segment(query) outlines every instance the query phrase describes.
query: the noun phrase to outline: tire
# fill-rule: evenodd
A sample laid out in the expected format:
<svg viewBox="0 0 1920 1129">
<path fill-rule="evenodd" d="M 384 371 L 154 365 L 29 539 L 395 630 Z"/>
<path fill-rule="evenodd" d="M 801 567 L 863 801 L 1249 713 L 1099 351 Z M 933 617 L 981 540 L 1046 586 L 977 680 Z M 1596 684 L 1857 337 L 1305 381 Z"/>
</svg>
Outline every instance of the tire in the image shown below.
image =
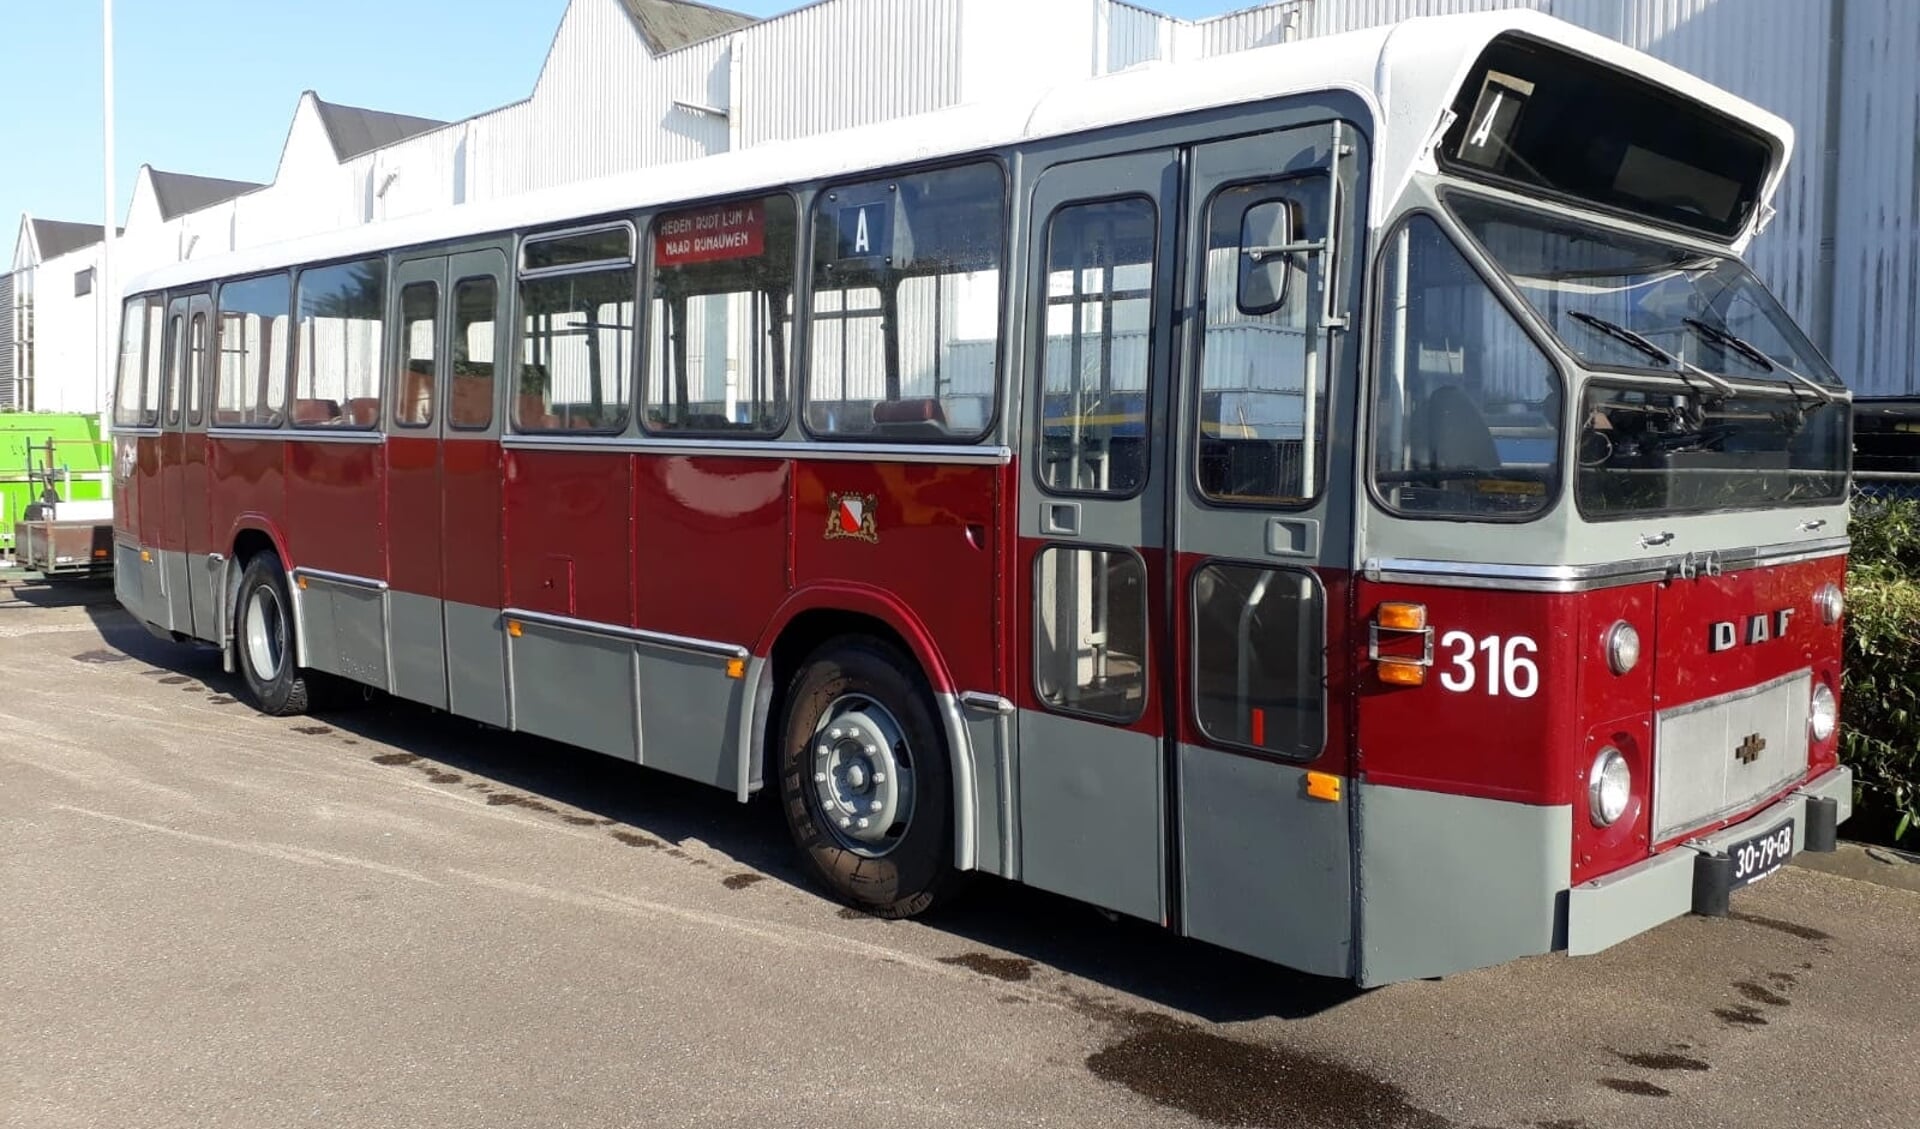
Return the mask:
<svg viewBox="0 0 1920 1129">
<path fill-rule="evenodd" d="M 847 636 L 823 644 L 800 666 L 785 695 L 778 751 L 781 802 L 793 837 L 814 874 L 843 902 L 875 916 L 899 919 L 924 912 L 957 891 L 961 878 L 952 866 L 952 791 L 949 752 L 932 697 L 913 661 L 893 646 L 869 637 Z"/>
<path fill-rule="evenodd" d="M 258 710 L 271 716 L 291 716 L 306 713 L 311 700 L 308 679 L 297 666 L 296 626 L 283 566 L 276 553 L 264 550 L 248 560 L 239 588 L 235 637 L 238 664 L 248 691 Z"/>
</svg>

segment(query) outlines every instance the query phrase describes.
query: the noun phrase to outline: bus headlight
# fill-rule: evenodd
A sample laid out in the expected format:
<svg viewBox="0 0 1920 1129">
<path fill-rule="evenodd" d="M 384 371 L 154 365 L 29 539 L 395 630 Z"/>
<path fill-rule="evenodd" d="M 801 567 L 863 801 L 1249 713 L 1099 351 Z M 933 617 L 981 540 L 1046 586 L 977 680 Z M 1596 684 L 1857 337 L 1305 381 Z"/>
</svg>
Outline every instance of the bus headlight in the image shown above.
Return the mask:
<svg viewBox="0 0 1920 1129">
<path fill-rule="evenodd" d="M 1844 611 L 1845 602 L 1843 593 L 1837 584 L 1829 582 L 1819 587 L 1814 594 L 1813 601 L 1825 625 L 1833 625 L 1839 621 Z"/>
<path fill-rule="evenodd" d="M 1815 742 L 1825 742 L 1834 735 L 1837 725 L 1837 704 L 1833 691 L 1825 682 L 1818 682 L 1812 692 L 1809 719 L 1809 730 Z"/>
<path fill-rule="evenodd" d="M 1600 828 L 1610 826 L 1625 813 L 1630 800 L 1631 772 L 1624 756 L 1618 749 L 1608 746 L 1603 748 L 1593 763 L 1589 783 L 1589 813 L 1593 823 Z"/>
<path fill-rule="evenodd" d="M 1640 656 L 1641 646 L 1637 630 L 1627 621 L 1622 620 L 1615 623 L 1608 631 L 1605 638 L 1606 651 L 1610 667 L 1614 674 L 1623 675 L 1629 672 L 1636 666 Z"/>
</svg>

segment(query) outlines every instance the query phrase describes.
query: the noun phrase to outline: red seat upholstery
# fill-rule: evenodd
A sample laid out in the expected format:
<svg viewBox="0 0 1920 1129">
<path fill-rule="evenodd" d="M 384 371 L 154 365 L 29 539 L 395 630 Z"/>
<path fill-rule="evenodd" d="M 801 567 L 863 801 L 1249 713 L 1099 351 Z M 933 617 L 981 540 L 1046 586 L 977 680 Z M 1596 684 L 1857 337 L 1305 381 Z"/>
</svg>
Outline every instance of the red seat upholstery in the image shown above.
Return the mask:
<svg viewBox="0 0 1920 1129">
<path fill-rule="evenodd" d="M 341 413 L 338 402 L 328 399 L 318 399 L 296 398 L 293 403 L 292 419 L 295 424 L 328 424 L 338 419 Z"/>
<path fill-rule="evenodd" d="M 377 397 L 358 397 L 350 399 L 347 403 L 347 413 L 353 426 L 367 428 L 378 426 L 382 401 Z"/>
</svg>

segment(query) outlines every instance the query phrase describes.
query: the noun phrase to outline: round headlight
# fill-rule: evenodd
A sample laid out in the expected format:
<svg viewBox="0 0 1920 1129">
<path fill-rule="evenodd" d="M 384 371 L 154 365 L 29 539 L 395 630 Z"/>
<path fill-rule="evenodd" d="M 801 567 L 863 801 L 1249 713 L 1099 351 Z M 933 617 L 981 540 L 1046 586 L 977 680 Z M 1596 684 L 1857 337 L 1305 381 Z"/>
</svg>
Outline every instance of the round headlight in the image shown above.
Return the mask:
<svg viewBox="0 0 1920 1129">
<path fill-rule="evenodd" d="M 1837 727 L 1837 704 L 1833 691 L 1825 682 L 1816 683 L 1811 696 L 1809 723 L 1809 730 L 1815 742 L 1824 742 L 1832 737 Z"/>
<path fill-rule="evenodd" d="M 1844 611 L 1845 603 L 1844 596 L 1838 584 L 1829 582 L 1821 586 L 1814 594 L 1813 600 L 1824 624 L 1833 625 L 1839 621 Z"/>
<path fill-rule="evenodd" d="M 1617 675 L 1624 675 L 1636 666 L 1640 656 L 1640 639 L 1636 629 L 1629 623 L 1623 620 L 1617 622 L 1609 629 L 1605 638 L 1607 656 L 1611 670 Z"/>
<path fill-rule="evenodd" d="M 1619 750 L 1609 746 L 1602 749 L 1592 765 L 1589 786 L 1589 810 L 1592 821 L 1597 827 L 1606 827 L 1616 822 L 1625 812 L 1630 801 L 1631 773 L 1625 758 Z"/>
</svg>

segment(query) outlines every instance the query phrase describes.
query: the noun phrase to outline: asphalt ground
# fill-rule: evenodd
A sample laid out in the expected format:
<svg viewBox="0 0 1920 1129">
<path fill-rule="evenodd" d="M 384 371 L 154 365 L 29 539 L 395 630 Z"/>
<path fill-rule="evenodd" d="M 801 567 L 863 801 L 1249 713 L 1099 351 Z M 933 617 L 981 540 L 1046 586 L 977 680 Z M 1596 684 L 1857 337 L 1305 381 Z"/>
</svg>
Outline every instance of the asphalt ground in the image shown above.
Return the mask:
<svg viewBox="0 0 1920 1129">
<path fill-rule="evenodd" d="M 1264 1125 L 1295 1129 L 1910 1126 L 1920 1119 L 1920 892 L 1793 867 L 1736 896 L 1732 918 L 1678 920 L 1594 958 L 1551 957 L 1369 992 L 1280 970 L 1035 891 L 983 879 L 965 903 L 928 921 L 884 922 L 841 909 L 805 880 L 771 802 L 749 803 L 614 761 L 383 701 L 300 720 L 256 715 L 211 652 L 155 641 L 117 610 L 106 589 L 0 585 L 0 1125 L 11 1126 L 1084 1126 Z"/>
</svg>

